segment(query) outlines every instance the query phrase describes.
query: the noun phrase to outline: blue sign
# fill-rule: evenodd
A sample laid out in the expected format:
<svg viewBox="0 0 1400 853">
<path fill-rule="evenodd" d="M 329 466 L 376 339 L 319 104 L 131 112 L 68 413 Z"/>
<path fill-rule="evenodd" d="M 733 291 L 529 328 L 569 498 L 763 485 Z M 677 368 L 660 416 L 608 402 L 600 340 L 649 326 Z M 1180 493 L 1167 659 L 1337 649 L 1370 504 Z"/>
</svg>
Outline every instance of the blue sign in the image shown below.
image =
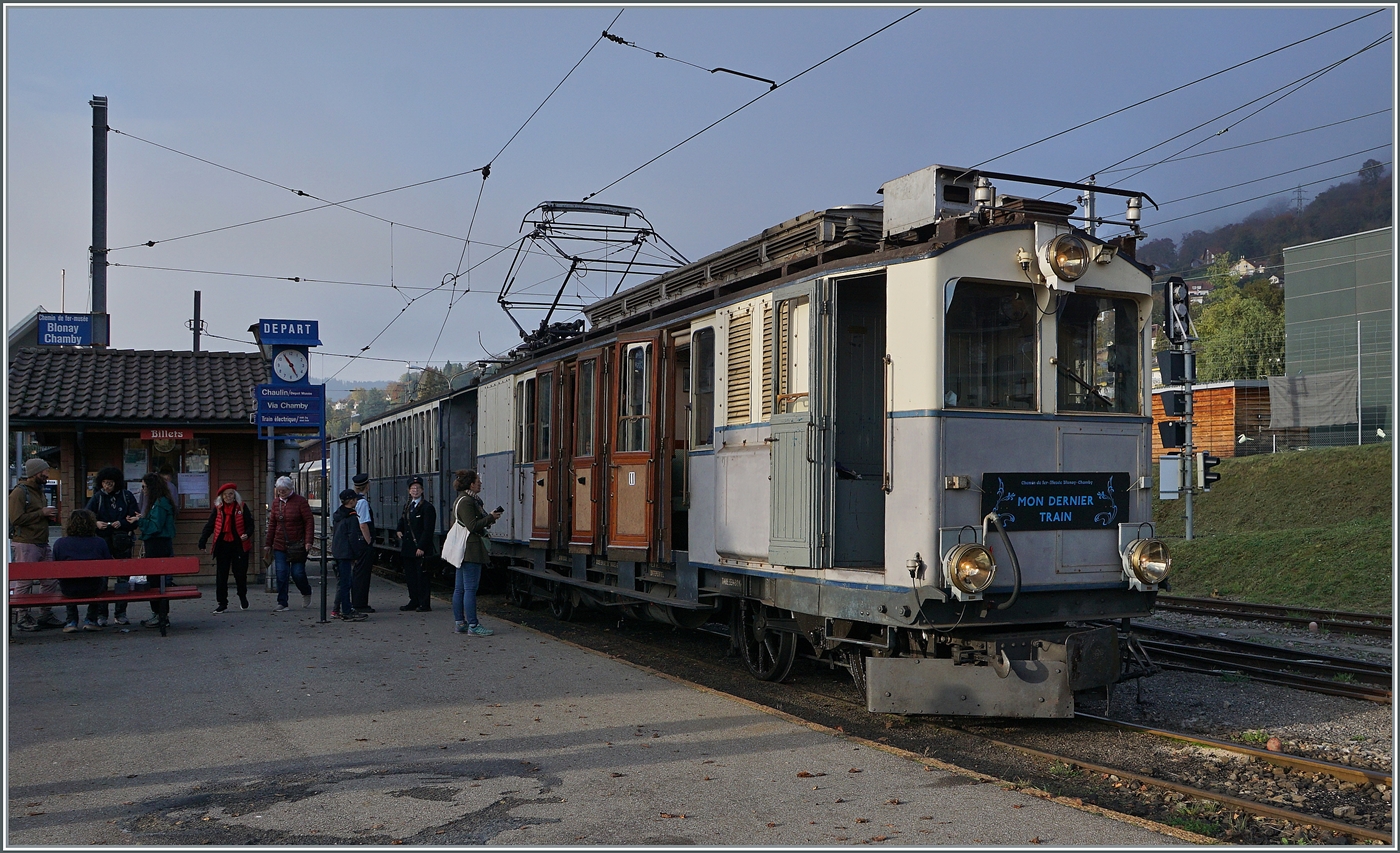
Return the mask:
<svg viewBox="0 0 1400 853">
<path fill-rule="evenodd" d="M 324 385 L 305 386 L 261 384 L 256 386 L 255 398 L 257 406 L 256 421 L 258 427 L 301 428 L 321 428 L 324 422 L 325 404 Z"/>
<path fill-rule="evenodd" d="M 313 320 L 260 319 L 258 326 L 259 331 L 258 338 L 260 344 L 269 345 L 319 346 L 319 321 Z"/>
<path fill-rule="evenodd" d="M 37 343 L 42 346 L 90 346 L 93 341 L 93 326 L 91 314 L 69 314 L 41 313 L 37 315 L 38 329 Z"/>
</svg>

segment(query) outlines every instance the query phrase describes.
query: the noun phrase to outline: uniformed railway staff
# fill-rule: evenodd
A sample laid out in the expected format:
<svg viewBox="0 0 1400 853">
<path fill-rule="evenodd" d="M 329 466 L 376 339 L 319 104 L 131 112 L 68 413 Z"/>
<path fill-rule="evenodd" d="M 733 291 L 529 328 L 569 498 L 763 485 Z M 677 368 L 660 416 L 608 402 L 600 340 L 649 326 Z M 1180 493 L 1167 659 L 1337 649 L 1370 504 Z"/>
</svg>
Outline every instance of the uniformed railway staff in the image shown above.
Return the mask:
<svg viewBox="0 0 1400 853">
<path fill-rule="evenodd" d="M 429 574 L 424 568 L 424 558 L 432 556 L 435 550 L 436 517 L 434 507 L 423 498 L 423 479 L 416 476 L 410 480 L 409 491 L 410 500 L 405 506 L 398 522 L 396 533 L 400 542 L 402 564 L 410 599 L 400 610 L 406 611 L 431 612 Z"/>
</svg>

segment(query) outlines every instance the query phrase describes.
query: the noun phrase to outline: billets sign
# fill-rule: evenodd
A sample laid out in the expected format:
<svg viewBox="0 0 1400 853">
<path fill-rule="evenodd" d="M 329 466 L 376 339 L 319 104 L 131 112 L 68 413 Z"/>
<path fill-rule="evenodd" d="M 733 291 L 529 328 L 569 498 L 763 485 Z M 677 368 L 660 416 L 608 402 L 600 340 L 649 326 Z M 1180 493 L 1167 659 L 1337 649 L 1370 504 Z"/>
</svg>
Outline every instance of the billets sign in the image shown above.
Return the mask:
<svg viewBox="0 0 1400 853">
<path fill-rule="evenodd" d="M 1116 525 L 1130 521 L 1128 499 L 1129 475 L 1125 472 L 1099 473 L 1047 472 L 1043 473 L 985 473 L 982 482 L 982 514 L 995 512 L 1006 530 L 1013 531 L 1064 529 L 1116 529 Z"/>
<path fill-rule="evenodd" d="M 37 315 L 37 343 L 42 346 L 90 346 L 93 342 L 93 323 L 92 314 L 41 313 Z"/>
<path fill-rule="evenodd" d="M 140 436 L 141 440 L 189 440 L 194 438 L 194 430 L 187 428 L 142 429 Z"/>
<path fill-rule="evenodd" d="M 324 385 L 301 386 L 262 384 L 256 386 L 257 427 L 305 428 L 321 428 L 324 421 Z"/>
</svg>

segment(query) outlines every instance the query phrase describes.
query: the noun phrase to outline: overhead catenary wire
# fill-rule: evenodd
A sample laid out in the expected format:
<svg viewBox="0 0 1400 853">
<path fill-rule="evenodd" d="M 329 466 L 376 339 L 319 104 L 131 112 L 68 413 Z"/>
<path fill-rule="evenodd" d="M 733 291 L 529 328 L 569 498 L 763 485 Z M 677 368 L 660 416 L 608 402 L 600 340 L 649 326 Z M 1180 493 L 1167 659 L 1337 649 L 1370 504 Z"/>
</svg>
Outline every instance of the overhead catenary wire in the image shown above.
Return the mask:
<svg viewBox="0 0 1400 853">
<path fill-rule="evenodd" d="M 915 9 L 878 29 L 778 84 L 649 159 L 625 174 L 597 190 L 583 197 L 582 201 L 587 201 L 613 187 L 740 112 L 776 91 L 898 24 L 917 13 L 920 9 Z"/>
<path fill-rule="evenodd" d="M 1390 147 L 1392 143 L 1386 143 L 1352 153 L 1266 176 L 1181 197 L 1161 202 L 1159 207 L 1165 207 L 1169 205 L 1253 184 L 1316 167 L 1333 163 L 1353 157 Z"/>
<path fill-rule="evenodd" d="M 604 30 L 603 37 L 614 43 L 652 54 L 656 58 L 673 61 L 711 74 L 720 73 L 725 73 L 750 79 L 770 84 L 770 91 L 778 86 L 775 81 L 723 67 L 709 68 L 656 51 L 642 47 L 617 35 Z"/>
<path fill-rule="evenodd" d="M 1219 76 L 1356 23 L 1384 10 L 1376 10 L 1299 40 L 1286 44 L 1225 68 L 1128 105 L 1111 111 L 1095 118 L 986 159 L 968 168 L 972 170 L 1052 140 L 1119 114 L 1175 93 L 1213 78 Z"/>
</svg>

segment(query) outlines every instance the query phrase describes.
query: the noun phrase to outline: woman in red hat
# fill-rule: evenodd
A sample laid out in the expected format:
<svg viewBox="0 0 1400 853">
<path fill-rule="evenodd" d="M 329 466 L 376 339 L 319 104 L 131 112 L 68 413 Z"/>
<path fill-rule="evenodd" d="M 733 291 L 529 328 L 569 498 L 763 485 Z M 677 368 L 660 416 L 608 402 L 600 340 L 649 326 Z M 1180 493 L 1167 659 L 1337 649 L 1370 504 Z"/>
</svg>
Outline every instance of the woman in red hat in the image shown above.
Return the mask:
<svg viewBox="0 0 1400 853">
<path fill-rule="evenodd" d="M 248 556 L 253 544 L 253 519 L 250 509 L 243 501 L 234 483 L 227 483 L 219 487 L 212 512 L 203 530 L 198 546 L 201 551 L 205 549 L 210 539 L 214 541 L 213 551 L 216 562 L 216 578 L 217 606 L 213 613 L 218 614 L 226 612 L 228 603 L 228 582 L 230 567 L 234 573 L 241 610 L 248 610 L 247 587 Z"/>
</svg>

